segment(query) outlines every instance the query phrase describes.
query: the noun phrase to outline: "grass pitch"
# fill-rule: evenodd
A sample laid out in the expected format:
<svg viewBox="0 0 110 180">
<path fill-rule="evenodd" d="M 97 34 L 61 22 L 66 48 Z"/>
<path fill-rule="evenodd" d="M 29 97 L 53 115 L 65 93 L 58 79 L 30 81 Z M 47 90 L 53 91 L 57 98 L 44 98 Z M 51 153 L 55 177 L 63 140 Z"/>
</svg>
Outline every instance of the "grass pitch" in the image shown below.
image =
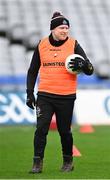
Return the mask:
<svg viewBox="0 0 110 180">
<path fill-rule="evenodd" d="M 33 146 L 33 136 L 35 128 L 34 126 L 16 126 L 1 126 L 0 129 L 0 179 L 110 179 L 110 126 L 94 126 L 95 132 L 90 134 L 83 134 L 79 133 L 79 127 L 74 125 L 73 130 L 74 144 L 80 151 L 82 155 L 81 157 L 74 157 L 75 170 L 73 172 L 65 173 L 60 172 L 59 170 L 62 164 L 61 147 L 60 143 L 60 139 L 57 131 L 50 131 L 48 135 L 48 142 L 46 147 L 45 154 L 43 173 L 39 174 L 29 174 L 28 171 L 32 168 Z"/>
</svg>

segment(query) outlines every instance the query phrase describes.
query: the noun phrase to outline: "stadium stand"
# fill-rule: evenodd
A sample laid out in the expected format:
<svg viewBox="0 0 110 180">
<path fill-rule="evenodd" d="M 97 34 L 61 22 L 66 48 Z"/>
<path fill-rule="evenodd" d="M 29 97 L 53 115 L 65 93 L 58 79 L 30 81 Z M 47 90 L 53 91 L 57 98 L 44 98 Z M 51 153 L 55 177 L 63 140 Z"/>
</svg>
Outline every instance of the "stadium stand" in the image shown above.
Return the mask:
<svg viewBox="0 0 110 180">
<path fill-rule="evenodd" d="M 86 0 L 68 0 L 70 1 L 62 0 L 24 0 L 0 0 L 0 86 L 1 90 L 8 89 L 13 89 L 11 90 L 20 89 L 24 89 L 27 71 L 33 51 L 36 45 L 40 38 L 45 36 L 49 34 L 49 25 L 51 16 L 54 11 L 59 11 L 61 12 L 70 19 L 71 29 L 70 34 L 75 37 L 86 51 L 88 56 L 93 63 L 95 67 L 95 71 L 94 75 L 88 78 L 83 75 L 79 76 L 79 87 L 82 87 L 86 85 L 87 88 L 92 86 L 96 88 L 101 87 L 110 87 L 110 34 L 109 36 L 110 28 L 110 0 L 94 0 L 90 1 Z"/>
</svg>

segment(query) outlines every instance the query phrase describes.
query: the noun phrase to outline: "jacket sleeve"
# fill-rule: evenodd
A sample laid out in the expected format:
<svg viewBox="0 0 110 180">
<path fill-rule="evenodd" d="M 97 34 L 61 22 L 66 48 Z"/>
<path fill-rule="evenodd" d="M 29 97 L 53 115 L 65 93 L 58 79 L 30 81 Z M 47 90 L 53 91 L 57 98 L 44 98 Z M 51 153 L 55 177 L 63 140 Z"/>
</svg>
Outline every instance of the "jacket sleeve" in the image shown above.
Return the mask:
<svg viewBox="0 0 110 180">
<path fill-rule="evenodd" d="M 92 75 L 94 71 L 94 68 L 92 64 L 88 58 L 87 57 L 86 53 L 85 52 L 78 42 L 79 41 L 76 41 L 75 46 L 75 54 L 78 54 L 82 56 L 85 60 L 85 64 L 83 68 L 83 72 L 87 75 Z"/>
<path fill-rule="evenodd" d="M 27 77 L 26 87 L 28 92 L 29 91 L 33 92 L 34 90 L 35 85 L 38 74 L 38 73 L 40 66 L 40 56 L 38 46 L 38 44 L 33 54 L 29 69 L 28 68 Z"/>
</svg>

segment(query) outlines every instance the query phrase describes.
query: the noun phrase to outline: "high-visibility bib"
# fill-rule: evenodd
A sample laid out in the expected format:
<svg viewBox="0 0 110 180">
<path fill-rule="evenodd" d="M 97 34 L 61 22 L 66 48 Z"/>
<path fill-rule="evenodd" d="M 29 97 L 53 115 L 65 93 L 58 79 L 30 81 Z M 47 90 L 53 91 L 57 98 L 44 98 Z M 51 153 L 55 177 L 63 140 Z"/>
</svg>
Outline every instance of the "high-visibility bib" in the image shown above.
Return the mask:
<svg viewBox="0 0 110 180">
<path fill-rule="evenodd" d="M 67 38 L 69 39 L 62 45 L 58 47 L 52 46 L 50 43 L 48 38 L 43 38 L 39 44 L 39 49 L 41 64 L 39 72 L 39 80 L 38 91 L 41 91 L 55 94 L 62 95 L 67 95 L 76 93 L 77 79 L 77 75 L 75 75 L 68 73 L 65 67 L 65 61 L 68 56 L 72 54 L 74 54 L 75 40 L 71 38 Z"/>
</svg>

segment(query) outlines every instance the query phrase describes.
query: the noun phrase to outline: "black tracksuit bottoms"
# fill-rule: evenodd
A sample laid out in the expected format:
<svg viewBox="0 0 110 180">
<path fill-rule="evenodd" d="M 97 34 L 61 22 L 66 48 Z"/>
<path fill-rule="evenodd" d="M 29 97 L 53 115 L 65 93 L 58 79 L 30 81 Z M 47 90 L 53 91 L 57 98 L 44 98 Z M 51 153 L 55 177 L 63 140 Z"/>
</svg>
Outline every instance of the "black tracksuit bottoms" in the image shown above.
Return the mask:
<svg viewBox="0 0 110 180">
<path fill-rule="evenodd" d="M 74 105 L 75 98 L 57 98 L 38 95 L 36 105 L 37 124 L 34 136 L 34 157 L 39 156 L 40 156 L 42 160 L 44 158 L 44 154 L 46 143 L 47 136 L 49 129 L 49 128 L 53 114 L 55 113 L 56 117 L 56 122 L 58 131 L 60 136 L 62 148 L 62 155 L 72 156 L 73 140 L 71 129 L 72 118 Z"/>
</svg>

